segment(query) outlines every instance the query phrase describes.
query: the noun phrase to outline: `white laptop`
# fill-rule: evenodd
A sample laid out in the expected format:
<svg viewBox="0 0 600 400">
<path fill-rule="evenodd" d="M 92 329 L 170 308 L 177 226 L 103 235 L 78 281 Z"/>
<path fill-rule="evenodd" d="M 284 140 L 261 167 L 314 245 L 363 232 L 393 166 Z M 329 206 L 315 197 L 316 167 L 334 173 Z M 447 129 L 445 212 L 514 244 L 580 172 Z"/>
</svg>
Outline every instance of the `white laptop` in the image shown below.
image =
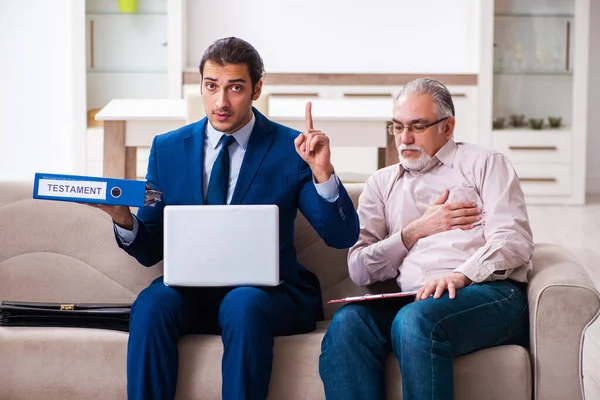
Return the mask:
<svg viewBox="0 0 600 400">
<path fill-rule="evenodd" d="M 164 283 L 169 286 L 211 287 L 218 286 L 275 286 L 279 284 L 279 211 L 277 205 L 202 205 L 200 206 L 166 206 L 164 210 Z"/>
</svg>

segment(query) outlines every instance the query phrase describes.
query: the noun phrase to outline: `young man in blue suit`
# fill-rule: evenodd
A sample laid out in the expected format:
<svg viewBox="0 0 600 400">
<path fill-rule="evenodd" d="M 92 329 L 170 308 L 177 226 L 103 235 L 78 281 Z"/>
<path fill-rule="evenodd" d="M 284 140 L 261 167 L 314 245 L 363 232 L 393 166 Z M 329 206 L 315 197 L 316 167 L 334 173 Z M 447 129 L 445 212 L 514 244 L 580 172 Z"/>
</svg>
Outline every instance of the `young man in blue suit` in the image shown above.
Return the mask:
<svg viewBox="0 0 600 400">
<path fill-rule="evenodd" d="M 128 399 L 174 399 L 178 368 L 178 341 L 185 333 L 221 334 L 224 345 L 222 399 L 266 399 L 271 373 L 274 336 L 311 332 L 322 315 L 320 288 L 316 276 L 297 263 L 294 245 L 294 220 L 299 209 L 329 246 L 346 249 L 357 241 L 359 230 L 358 218 L 350 198 L 335 174 L 330 159 L 329 139 L 324 133 L 313 128 L 310 105 L 306 109 L 307 131 L 302 133 L 272 122 L 251 106 L 260 97 L 264 71 L 262 59 L 251 45 L 239 38 L 226 38 L 214 42 L 204 53 L 200 66 L 202 94 L 207 117 L 177 130 L 155 137 L 149 158 L 147 179 L 151 186 L 163 193 L 163 199 L 154 207 L 143 207 L 134 217 L 127 207 L 100 207 L 112 216 L 119 246 L 145 266 L 152 266 L 163 259 L 163 209 L 165 205 L 242 204 L 277 204 L 280 212 L 280 277 L 284 283 L 274 288 L 239 287 L 235 288 L 175 288 L 165 286 L 161 277 L 141 292 L 132 307 L 127 361 Z"/>
</svg>

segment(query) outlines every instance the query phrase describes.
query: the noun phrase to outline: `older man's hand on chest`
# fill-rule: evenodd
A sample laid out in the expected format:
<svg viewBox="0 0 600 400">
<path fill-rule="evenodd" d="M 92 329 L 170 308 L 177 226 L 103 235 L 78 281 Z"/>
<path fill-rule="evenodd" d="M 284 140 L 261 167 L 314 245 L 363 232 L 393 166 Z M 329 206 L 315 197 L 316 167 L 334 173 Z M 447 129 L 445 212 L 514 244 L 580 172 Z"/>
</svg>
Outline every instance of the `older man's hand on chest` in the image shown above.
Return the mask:
<svg viewBox="0 0 600 400">
<path fill-rule="evenodd" d="M 404 245 L 410 250 L 414 246 L 418 240 L 435 234 L 453 229 L 461 229 L 465 230 L 472 229 L 477 222 L 481 220 L 481 211 L 474 202 L 466 201 L 447 203 L 449 191 L 447 190 L 428 207 L 423 216 L 407 225 L 402 231 L 402 237 Z"/>
</svg>

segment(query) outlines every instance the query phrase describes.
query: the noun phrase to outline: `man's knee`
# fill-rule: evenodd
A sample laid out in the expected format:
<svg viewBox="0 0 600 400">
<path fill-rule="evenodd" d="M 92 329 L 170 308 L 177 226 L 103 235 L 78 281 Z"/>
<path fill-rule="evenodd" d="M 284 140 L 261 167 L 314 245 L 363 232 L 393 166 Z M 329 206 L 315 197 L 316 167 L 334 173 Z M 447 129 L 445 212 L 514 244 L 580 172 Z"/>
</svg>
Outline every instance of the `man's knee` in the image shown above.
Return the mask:
<svg viewBox="0 0 600 400">
<path fill-rule="evenodd" d="M 183 295 L 175 289 L 159 284 L 153 284 L 142 291 L 133 303 L 131 311 L 131 327 L 134 328 L 141 325 L 148 327 L 158 327 L 162 326 L 166 323 L 178 326 L 182 323 L 183 315 L 185 304 Z"/>
<path fill-rule="evenodd" d="M 249 324 L 271 324 L 273 316 L 271 301 L 268 293 L 261 289 L 252 287 L 240 287 L 229 292 L 222 300 L 219 311 L 219 323 L 222 329 L 234 327 L 243 327 Z"/>
<path fill-rule="evenodd" d="M 349 304 L 340 308 L 334 315 L 322 343 L 322 351 L 334 346 L 338 347 L 351 346 L 353 341 L 357 339 L 361 331 L 367 327 L 368 323 L 367 321 L 370 317 L 368 311 L 364 306 L 357 304 Z"/>
<path fill-rule="evenodd" d="M 416 338 L 422 338 L 440 341 L 445 340 L 443 331 L 442 331 L 438 321 L 431 317 L 427 310 L 431 305 L 424 302 L 437 301 L 433 299 L 427 299 L 405 305 L 397 314 L 393 321 L 391 334 L 392 338 L 392 343 L 395 349 L 399 347 L 404 341 Z"/>
</svg>

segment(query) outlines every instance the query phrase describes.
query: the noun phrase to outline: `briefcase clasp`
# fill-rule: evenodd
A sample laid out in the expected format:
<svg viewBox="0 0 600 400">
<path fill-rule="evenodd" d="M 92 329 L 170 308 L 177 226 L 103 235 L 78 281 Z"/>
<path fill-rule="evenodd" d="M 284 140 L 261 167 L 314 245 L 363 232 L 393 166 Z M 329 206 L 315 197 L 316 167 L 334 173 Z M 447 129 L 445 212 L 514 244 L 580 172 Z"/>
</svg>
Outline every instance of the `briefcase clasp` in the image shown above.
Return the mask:
<svg viewBox="0 0 600 400">
<path fill-rule="evenodd" d="M 70 311 L 74 310 L 74 305 L 72 304 L 62 304 L 64 305 L 60 305 L 60 310 L 63 311 Z"/>
</svg>

